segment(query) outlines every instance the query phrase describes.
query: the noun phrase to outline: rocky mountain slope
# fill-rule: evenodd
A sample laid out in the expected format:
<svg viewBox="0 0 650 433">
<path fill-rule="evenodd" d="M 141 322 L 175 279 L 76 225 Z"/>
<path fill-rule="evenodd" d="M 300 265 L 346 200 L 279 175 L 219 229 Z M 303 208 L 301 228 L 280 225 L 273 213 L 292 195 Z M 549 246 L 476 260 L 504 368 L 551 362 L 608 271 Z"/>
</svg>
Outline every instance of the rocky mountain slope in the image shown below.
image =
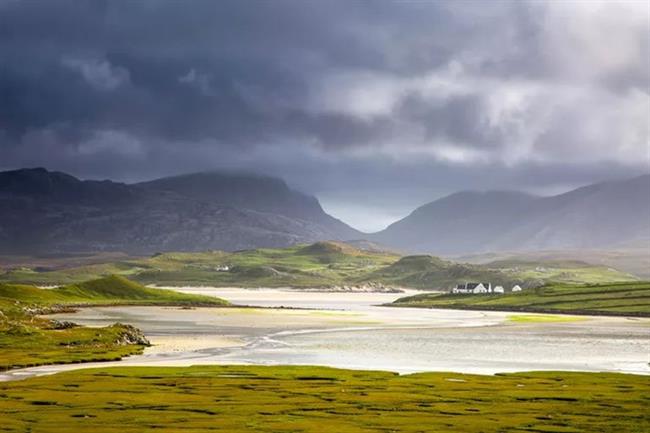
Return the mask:
<svg viewBox="0 0 650 433">
<path fill-rule="evenodd" d="M 277 247 L 326 239 L 349 239 L 361 237 L 358 232 L 324 212 L 315 198 L 290 190 L 282 180 L 251 176 L 208 173 L 161 179 L 157 181 L 132 185 L 107 181 L 83 181 L 66 174 L 38 168 L 0 172 L 0 252 L 12 253 L 106 251 L 123 251 L 131 253 L 150 253 L 160 251 L 236 250 L 259 247 Z"/>
</svg>

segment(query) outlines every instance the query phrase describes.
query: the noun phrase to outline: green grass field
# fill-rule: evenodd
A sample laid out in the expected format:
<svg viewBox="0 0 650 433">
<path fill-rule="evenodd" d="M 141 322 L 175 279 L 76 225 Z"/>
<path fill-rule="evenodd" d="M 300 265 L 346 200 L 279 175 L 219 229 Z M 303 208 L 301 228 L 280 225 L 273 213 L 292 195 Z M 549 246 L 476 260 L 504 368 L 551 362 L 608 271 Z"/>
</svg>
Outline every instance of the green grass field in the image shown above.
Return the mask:
<svg viewBox="0 0 650 433">
<path fill-rule="evenodd" d="M 464 309 L 518 311 L 560 313 L 627 315 L 650 316 L 650 282 L 635 282 L 630 283 L 595 284 L 589 285 L 568 285 L 556 284 L 503 295 L 477 294 L 478 295 L 452 294 L 437 295 L 433 294 L 425 294 L 401 298 L 390 305 L 397 306 Z"/>
<path fill-rule="evenodd" d="M 37 316 L 39 312 L 55 311 L 73 306 L 92 305 L 171 305 L 192 306 L 196 305 L 223 306 L 228 302 L 213 297 L 184 294 L 167 290 L 147 288 L 117 275 L 54 289 L 45 289 L 24 285 L 0 284 L 0 370 L 48 364 L 117 360 L 125 356 L 140 353 L 146 344 L 138 330 L 127 325 L 117 324 L 102 328 L 89 328 L 78 326 L 65 325 Z"/>
<path fill-rule="evenodd" d="M 121 275 L 140 283 L 176 286 L 189 285 L 252 287 L 330 288 L 337 286 L 356 286 L 369 284 L 422 289 L 447 289 L 456 284 L 468 281 L 489 281 L 494 284 L 538 286 L 546 282 L 593 283 L 608 281 L 634 281 L 636 277 L 602 266 L 595 266 L 580 262 L 551 262 L 543 265 L 528 263 L 514 265 L 510 262 L 482 265 L 456 263 L 429 256 L 410 256 L 402 257 L 390 252 L 361 250 L 344 243 L 334 242 L 320 242 L 310 245 L 299 245 L 287 248 L 250 250 L 231 253 L 217 251 L 197 253 L 165 253 L 146 258 L 126 259 L 101 263 L 80 263 L 81 259 L 70 258 L 71 267 L 65 267 L 61 259 L 57 259 L 51 269 L 47 267 L 47 261 L 40 259 L 37 266 L 8 266 L 4 272 L 0 272 L 0 281 L 40 285 L 71 284 L 110 275 Z M 228 271 L 221 270 L 227 265 Z"/>
<path fill-rule="evenodd" d="M 83 370 L 0 384 L 0 430 L 7 432 L 61 433 L 68 432 L 121 433 L 152 431 L 169 432 L 266 432 L 270 433 L 327 432 L 345 433 L 396 432 L 561 432 L 640 433 L 650 431 L 650 380 L 644 376 L 613 374 L 546 372 L 483 376 L 452 373 L 429 373 L 401 376 L 386 372 L 355 371 L 313 367 L 203 366 L 182 368 L 115 368 Z"/>
<path fill-rule="evenodd" d="M 0 299 L 11 300 L 42 307 L 53 305 L 67 306 L 72 305 L 103 304 L 130 304 L 128 305 L 164 303 L 170 305 L 208 305 L 215 306 L 226 305 L 227 302 L 215 297 L 182 293 L 164 289 L 149 288 L 120 276 L 110 276 L 75 284 L 48 289 L 44 289 L 33 286 L 12 284 L 0 284 Z"/>
</svg>

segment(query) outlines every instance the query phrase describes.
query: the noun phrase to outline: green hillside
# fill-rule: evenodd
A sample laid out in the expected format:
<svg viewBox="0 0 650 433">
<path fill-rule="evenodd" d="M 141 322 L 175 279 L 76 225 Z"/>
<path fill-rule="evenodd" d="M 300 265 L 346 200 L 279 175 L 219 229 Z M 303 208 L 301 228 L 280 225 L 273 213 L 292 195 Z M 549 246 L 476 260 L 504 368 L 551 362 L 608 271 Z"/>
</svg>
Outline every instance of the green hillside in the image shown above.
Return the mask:
<svg viewBox="0 0 650 433">
<path fill-rule="evenodd" d="M 129 280 L 121 276 L 112 275 L 107 277 L 76 284 L 48 289 L 43 289 L 28 285 L 0 284 L 0 299 L 11 300 L 43 306 L 54 305 L 103 304 L 145 304 L 160 303 L 180 305 L 226 305 L 226 301 L 214 297 L 181 293 L 169 290 L 144 287 L 140 284 Z"/>
<path fill-rule="evenodd" d="M 529 286 L 538 286 L 548 282 L 591 283 L 610 281 L 635 281 L 635 277 L 609 268 L 580 262 L 536 263 L 515 264 L 506 262 L 483 265 L 450 262 L 431 256 L 400 256 L 394 253 L 375 249 L 361 249 L 342 242 L 319 242 L 311 245 L 299 245 L 286 248 L 248 250 L 231 253 L 216 251 L 193 253 L 165 253 L 146 258 L 139 258 L 103 263 L 94 263 L 65 268 L 58 261 L 56 269 L 48 269 L 41 260 L 38 267 L 12 267 L 0 273 L 0 281 L 43 285 L 70 284 L 115 274 L 143 284 L 172 285 L 204 285 L 208 286 L 324 288 L 372 284 L 423 289 L 447 289 L 456 284 L 471 281 L 487 281 L 496 284 L 517 284 Z"/>
<path fill-rule="evenodd" d="M 501 263 L 507 266 L 508 262 L 516 267 L 520 262 L 526 262 L 543 267 L 550 262 L 561 262 L 573 261 L 586 262 L 604 268 L 613 268 L 636 276 L 644 280 L 650 279 L 650 254 L 648 254 L 648 245 L 650 245 L 650 239 L 639 239 L 634 242 L 629 242 L 616 248 L 602 249 L 557 250 L 543 251 L 524 251 L 476 254 L 457 257 L 453 260 L 477 264 L 486 264 L 491 265 Z"/>
<path fill-rule="evenodd" d="M 91 305 L 114 305 L 118 304 L 141 305 L 224 306 L 226 301 L 213 297 L 184 294 L 168 290 L 147 288 L 119 276 L 110 276 L 98 280 L 52 289 L 43 289 L 28 285 L 0 284 L 0 370 L 12 368 L 57 363 L 68 363 L 111 360 L 116 360 L 128 355 L 140 353 L 148 343 L 140 331 L 128 325 L 118 324 L 102 328 L 88 328 L 38 317 L 38 312 L 53 312 L 70 306 Z"/>
<path fill-rule="evenodd" d="M 407 256 L 388 266 L 374 272 L 365 278 L 372 280 L 374 279 L 382 282 L 399 286 L 423 289 L 446 289 L 467 281 L 483 281 L 503 285 L 524 284 L 525 279 L 515 274 L 505 273 L 499 270 L 477 265 L 461 264 L 443 260 L 436 257 L 425 255 L 418 256 Z"/>
<path fill-rule="evenodd" d="M 633 315 L 650 317 L 650 282 L 636 282 L 634 283 L 598 284 L 590 285 L 568 285 L 554 284 L 504 295 L 488 294 L 467 295 L 463 294 L 425 294 L 401 298 L 390 305 L 397 306 L 435 308 L 517 311 L 585 314 Z"/>
<path fill-rule="evenodd" d="M 527 259 L 519 259 L 499 260 L 490 262 L 482 266 L 492 269 L 499 270 L 507 275 L 511 275 L 524 280 L 543 282 L 558 282 L 576 284 L 590 283 L 588 284 L 605 283 L 616 281 L 635 281 L 639 278 L 607 266 L 590 264 L 580 260 L 564 259 L 525 260 Z"/>
<path fill-rule="evenodd" d="M 165 253 L 146 258 L 38 272 L 30 268 L 11 269 L 0 275 L 0 280 L 36 284 L 51 284 L 72 283 L 109 274 L 125 275 L 132 280 L 145 284 L 172 285 L 194 285 L 264 287 L 326 287 L 345 284 L 354 284 L 362 281 L 362 276 L 396 261 L 400 257 L 390 253 L 361 250 L 340 242 L 321 242 L 309 245 L 299 245 L 287 248 L 246 250 L 233 253 L 214 251 L 195 253 Z"/>
</svg>

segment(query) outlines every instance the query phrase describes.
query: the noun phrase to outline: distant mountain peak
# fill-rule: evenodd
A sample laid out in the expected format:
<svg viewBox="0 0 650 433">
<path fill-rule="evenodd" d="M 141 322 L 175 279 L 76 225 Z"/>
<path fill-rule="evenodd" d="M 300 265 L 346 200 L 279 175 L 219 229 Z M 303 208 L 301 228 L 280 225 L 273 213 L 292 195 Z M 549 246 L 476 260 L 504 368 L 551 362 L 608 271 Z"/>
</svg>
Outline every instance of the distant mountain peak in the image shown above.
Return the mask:
<svg viewBox="0 0 650 433">
<path fill-rule="evenodd" d="M 470 254 L 503 251 L 605 247 L 650 237 L 650 174 L 629 179 L 606 182 L 590 185 L 552 197 L 540 197 L 513 191 L 465 191 L 453 194 L 422 206 L 403 219 L 394 223 L 382 232 L 371 235 L 370 239 L 392 247 L 414 252 L 430 252 L 436 254 Z"/>
<path fill-rule="evenodd" d="M 199 200 L 232 207 L 276 214 L 307 221 L 316 222 L 337 234 L 340 239 L 349 239 L 359 237 L 360 233 L 337 219 L 325 213 L 318 200 L 314 197 L 292 189 L 281 179 L 265 175 L 252 175 L 245 173 L 209 171 L 164 178 L 137 184 L 142 188 L 153 190 L 169 191 Z"/>
</svg>

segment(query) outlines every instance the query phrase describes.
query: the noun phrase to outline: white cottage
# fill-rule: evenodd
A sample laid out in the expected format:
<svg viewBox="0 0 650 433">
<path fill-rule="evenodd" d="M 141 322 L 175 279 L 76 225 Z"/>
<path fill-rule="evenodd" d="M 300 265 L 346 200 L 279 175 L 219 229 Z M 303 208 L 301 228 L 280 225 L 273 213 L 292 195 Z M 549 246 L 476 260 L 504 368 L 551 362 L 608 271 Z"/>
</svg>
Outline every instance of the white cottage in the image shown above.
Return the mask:
<svg viewBox="0 0 650 433">
<path fill-rule="evenodd" d="M 501 294 L 505 293 L 504 287 L 502 286 L 497 286 L 493 288 L 493 293 L 497 293 Z"/>
<path fill-rule="evenodd" d="M 479 293 L 488 293 L 488 288 L 487 288 L 482 284 L 484 283 L 480 283 L 475 287 L 473 288 L 472 293 L 476 294 Z"/>
<path fill-rule="evenodd" d="M 456 287 L 452 288 L 452 293 L 457 294 L 467 294 L 472 293 L 471 287 L 467 284 L 458 284 Z"/>
<path fill-rule="evenodd" d="M 522 291 L 522 289 L 519 285 L 515 285 L 512 289 L 511 291 L 514 292 L 518 292 Z"/>
</svg>

